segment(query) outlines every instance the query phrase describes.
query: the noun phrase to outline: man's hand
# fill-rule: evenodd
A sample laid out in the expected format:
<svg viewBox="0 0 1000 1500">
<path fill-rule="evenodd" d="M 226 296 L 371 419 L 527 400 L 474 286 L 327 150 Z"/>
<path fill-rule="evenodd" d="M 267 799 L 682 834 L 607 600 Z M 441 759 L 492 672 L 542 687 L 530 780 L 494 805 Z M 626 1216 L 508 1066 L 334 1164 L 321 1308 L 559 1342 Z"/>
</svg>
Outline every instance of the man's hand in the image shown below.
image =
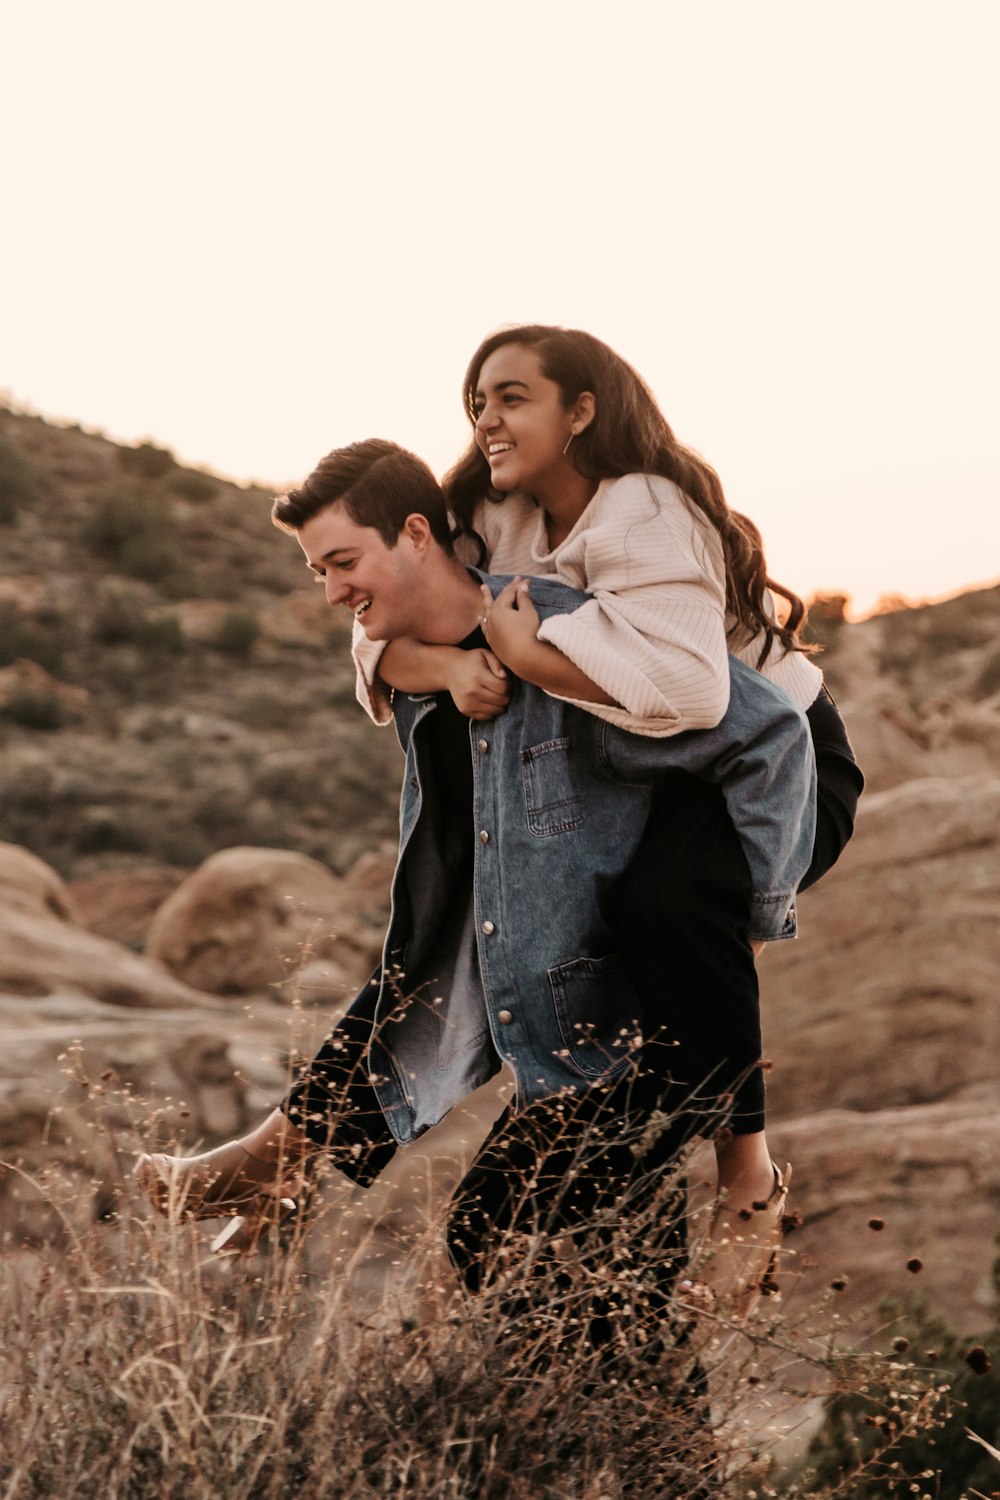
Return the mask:
<svg viewBox="0 0 1000 1500">
<path fill-rule="evenodd" d="M 491 650 L 474 649 L 458 651 L 448 667 L 448 689 L 460 713 L 474 720 L 490 720 L 506 709 L 510 698 L 510 686 L 504 666 Z"/>
<path fill-rule="evenodd" d="M 518 675 L 531 679 L 526 668 L 538 653 L 537 633 L 541 620 L 531 600 L 528 580 L 515 576 L 494 599 L 488 587 L 482 585 L 483 605 L 483 630 L 490 645 L 502 662 Z"/>
</svg>

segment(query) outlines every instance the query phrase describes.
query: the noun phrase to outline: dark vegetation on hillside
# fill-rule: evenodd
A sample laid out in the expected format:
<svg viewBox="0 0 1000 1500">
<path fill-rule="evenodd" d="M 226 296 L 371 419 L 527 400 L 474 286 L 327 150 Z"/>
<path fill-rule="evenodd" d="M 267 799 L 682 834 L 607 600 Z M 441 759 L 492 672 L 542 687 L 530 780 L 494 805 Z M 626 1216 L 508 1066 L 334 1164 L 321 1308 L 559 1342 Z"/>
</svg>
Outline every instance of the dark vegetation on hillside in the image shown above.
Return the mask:
<svg viewBox="0 0 1000 1500">
<path fill-rule="evenodd" d="M 25 845 L 69 876 L 99 861 L 137 859 L 191 867 L 218 848 L 241 843 L 296 848 L 342 871 L 362 849 L 394 832 L 400 754 L 391 731 L 375 731 L 355 705 L 347 626 L 310 590 L 297 545 L 269 523 L 270 494 L 180 467 L 168 451 L 149 443 L 125 449 L 99 435 L 0 409 L 0 838 Z"/>
</svg>

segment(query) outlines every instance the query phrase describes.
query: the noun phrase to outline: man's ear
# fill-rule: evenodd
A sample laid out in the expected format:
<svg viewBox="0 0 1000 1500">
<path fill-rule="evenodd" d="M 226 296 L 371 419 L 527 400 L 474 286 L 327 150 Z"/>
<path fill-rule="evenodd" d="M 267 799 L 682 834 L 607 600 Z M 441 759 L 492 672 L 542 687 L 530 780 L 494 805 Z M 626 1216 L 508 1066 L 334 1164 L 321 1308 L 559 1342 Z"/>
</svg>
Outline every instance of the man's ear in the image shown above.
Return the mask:
<svg viewBox="0 0 1000 1500">
<path fill-rule="evenodd" d="M 586 391 L 581 393 L 574 405 L 573 422 L 573 435 L 577 436 L 590 426 L 596 414 L 596 400 L 593 393 Z"/>
<path fill-rule="evenodd" d="M 430 524 L 426 516 L 419 513 L 412 513 L 406 517 L 400 532 L 419 554 L 426 551 L 432 540 Z"/>
</svg>

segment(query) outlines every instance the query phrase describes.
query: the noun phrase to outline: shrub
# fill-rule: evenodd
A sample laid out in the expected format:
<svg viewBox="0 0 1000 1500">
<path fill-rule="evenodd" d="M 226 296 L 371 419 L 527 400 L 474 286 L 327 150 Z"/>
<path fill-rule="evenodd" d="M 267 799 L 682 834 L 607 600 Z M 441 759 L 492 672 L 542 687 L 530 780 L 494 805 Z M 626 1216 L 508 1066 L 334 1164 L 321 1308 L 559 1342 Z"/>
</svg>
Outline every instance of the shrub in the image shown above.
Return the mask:
<svg viewBox="0 0 1000 1500">
<path fill-rule="evenodd" d="M 189 808 L 191 824 L 217 848 L 240 844 L 251 844 L 255 842 L 250 830 L 253 819 L 244 788 L 229 785 L 212 787 L 199 793 L 193 800 Z"/>
<path fill-rule="evenodd" d="M 147 846 L 145 837 L 128 817 L 110 809 L 98 807 L 88 809 L 75 830 L 74 845 L 78 853 L 97 853 L 113 851 L 126 852 L 143 852 Z"/>
<path fill-rule="evenodd" d="M 121 594 L 110 594 L 105 598 L 93 622 L 92 637 L 98 643 L 111 646 L 132 645 L 154 656 L 183 654 L 187 644 L 179 621 L 174 616 L 148 617 L 137 599 Z"/>
<path fill-rule="evenodd" d="M 18 523 L 21 506 L 33 503 L 38 497 L 41 486 L 35 469 L 19 450 L 5 440 L 0 440 L 0 524 L 12 526 Z"/>
<path fill-rule="evenodd" d="M 137 636 L 137 644 L 154 655 L 180 655 L 185 651 L 187 643 L 179 621 L 175 616 L 163 616 L 158 618 L 147 618 L 143 620 Z"/>
<path fill-rule="evenodd" d="M 781 1396 L 781 1367 L 796 1361 L 789 1385 L 811 1368 L 852 1394 L 892 1381 L 890 1402 L 933 1423 L 938 1398 L 891 1359 L 834 1349 L 830 1326 L 808 1339 L 785 1336 L 780 1320 L 762 1319 L 750 1340 L 723 1330 L 725 1347 L 710 1358 L 715 1427 L 692 1380 L 693 1355 L 683 1336 L 688 1319 L 676 1307 L 650 1323 L 630 1251 L 649 1252 L 624 1230 L 617 1209 L 555 1246 L 547 1229 L 502 1241 L 476 1297 L 461 1297 L 440 1252 L 441 1224 L 406 1233 L 394 1227 L 382 1266 L 383 1298 L 360 1300 L 353 1264 L 382 1245 L 365 1210 L 341 1194 L 324 1209 L 318 1194 L 296 1225 L 243 1262 L 206 1260 L 202 1227 L 139 1220 L 130 1183 L 131 1150 L 110 1162 L 108 1141 L 125 1135 L 134 1120 L 134 1098 L 118 1104 L 114 1084 L 89 1080 L 83 1055 L 71 1053 L 68 1072 L 76 1097 L 103 1098 L 108 1125 L 93 1150 L 107 1163 L 103 1213 L 113 1224 L 81 1223 L 79 1173 L 26 1174 L 9 1218 L 11 1238 L 20 1243 L 31 1208 L 65 1236 L 67 1254 L 47 1245 L 25 1274 L 23 1254 L 0 1261 L 0 1337 L 6 1376 L 0 1416 L 0 1487 L 23 1500 L 69 1495 L 109 1500 L 404 1500 L 722 1500 L 722 1495 L 777 1495 L 771 1482 L 772 1402 Z M 861 1497 L 868 1473 L 891 1462 L 894 1440 L 876 1423 L 871 1463 L 836 1494 Z M 767 1409 L 749 1434 L 745 1415 L 748 1388 Z M 306 1261 L 306 1233 L 319 1240 L 316 1275 Z M 798 1500 L 834 1494 L 830 1487 L 799 1487 Z"/>
<path fill-rule="evenodd" d="M 285 729 L 294 718 L 295 710 L 287 700 L 272 693 L 260 692 L 249 695 L 231 708 L 231 717 L 248 728 L 256 730 Z"/>
<path fill-rule="evenodd" d="M 995 1445 L 1000 1442 L 1000 1329 L 981 1339 L 960 1339 L 923 1307 L 901 1320 L 897 1306 L 882 1309 L 895 1334 L 891 1368 L 864 1395 L 851 1391 L 828 1399 L 823 1425 L 809 1448 L 810 1478 L 827 1485 L 843 1484 L 861 1463 L 868 1463 L 895 1428 L 894 1468 L 873 1464 L 869 1473 L 854 1480 L 849 1492 L 853 1500 L 881 1500 L 929 1490 L 937 1500 L 964 1500 L 965 1495 L 997 1493 L 998 1462 L 967 1436 L 967 1429 Z M 922 1370 L 938 1388 L 949 1392 L 949 1409 L 906 1432 L 895 1391 Z M 939 1477 L 939 1486 L 913 1486 L 914 1476 Z"/>
<path fill-rule="evenodd" d="M 0 789 L 0 813 L 6 814 L 15 810 L 33 817 L 48 813 L 52 808 L 56 798 L 55 788 L 56 779 L 52 768 L 47 765 L 30 764 L 21 767 L 6 776 Z"/>
<path fill-rule="evenodd" d="M 818 594 L 808 601 L 807 623 L 802 635 L 804 641 L 821 646 L 825 652 L 836 648 L 841 632 L 846 623 L 846 612 L 851 597 L 843 593 Z"/>
<path fill-rule="evenodd" d="M 0 711 L 2 717 L 25 728 L 44 731 L 54 731 L 60 729 L 65 722 L 65 713 L 59 700 L 54 694 L 41 689 L 26 689 L 12 694 Z"/>
<path fill-rule="evenodd" d="M 98 497 L 91 515 L 82 528 L 81 539 L 89 549 L 106 558 L 121 571 L 129 575 L 155 584 L 174 597 L 190 591 L 193 585 L 191 569 L 178 544 L 170 518 L 163 505 L 149 496 L 130 491 L 112 490 Z"/>
<path fill-rule="evenodd" d="M 12 602 L 3 600 L 0 604 L 0 666 L 8 665 L 19 658 L 26 658 L 36 662 L 48 672 L 57 673 L 61 667 L 63 654 L 61 632 L 47 630 L 27 616 Z"/>
<path fill-rule="evenodd" d="M 171 489 L 183 498 L 192 502 L 202 502 L 212 499 L 218 492 L 218 482 L 209 475 L 194 470 L 179 470 L 171 477 L 170 484 Z"/>
<path fill-rule="evenodd" d="M 260 624 L 255 614 L 246 610 L 229 610 L 225 615 L 219 625 L 212 642 L 216 649 L 240 657 L 249 657 L 260 635 Z"/>
<path fill-rule="evenodd" d="M 155 584 L 179 577 L 189 571 L 186 563 L 172 535 L 140 532 L 126 539 L 120 554 L 120 564 L 123 571 L 133 577 Z"/>
<path fill-rule="evenodd" d="M 129 473 L 147 479 L 157 479 L 162 477 L 175 467 L 175 458 L 169 449 L 160 447 L 148 440 L 134 448 L 124 447 L 118 449 L 118 457 L 121 467 Z"/>
<path fill-rule="evenodd" d="M 126 545 L 137 537 L 156 537 L 171 536 L 171 527 L 169 517 L 161 504 L 150 497 L 134 491 L 116 489 L 106 492 L 95 499 L 93 511 L 81 530 L 82 540 L 93 552 L 119 563 Z"/>
<path fill-rule="evenodd" d="M 320 788 L 324 783 L 322 771 L 312 764 L 292 756 L 262 766 L 253 778 L 253 792 L 255 796 L 277 803 L 282 806 L 300 810 L 316 806 L 322 800 Z M 337 784 L 333 779 L 325 785 Z"/>
</svg>

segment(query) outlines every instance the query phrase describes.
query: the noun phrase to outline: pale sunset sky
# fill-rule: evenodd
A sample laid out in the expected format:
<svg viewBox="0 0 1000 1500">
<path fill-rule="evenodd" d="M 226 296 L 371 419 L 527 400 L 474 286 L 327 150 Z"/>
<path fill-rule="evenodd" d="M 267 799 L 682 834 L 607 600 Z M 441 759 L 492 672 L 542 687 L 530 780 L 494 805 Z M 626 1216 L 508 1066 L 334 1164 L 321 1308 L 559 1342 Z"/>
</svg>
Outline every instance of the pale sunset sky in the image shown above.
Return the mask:
<svg viewBox="0 0 1000 1500">
<path fill-rule="evenodd" d="M 1000 6 L 993 0 L 842 0 L 837 4 L 727 0 L 537 0 L 534 5 L 318 0 L 176 0 L 170 7 L 115 0 L 4 2 L 0 58 L 0 386 L 15 403 L 131 441 L 152 436 L 186 461 L 278 488 L 303 476 L 329 447 L 378 435 L 410 445 L 442 473 L 467 439 L 459 387 L 468 356 L 485 333 L 506 322 L 545 321 L 586 328 L 616 347 L 649 381 L 675 431 L 719 469 L 729 500 L 763 528 L 772 574 L 801 592 L 846 589 L 861 613 L 885 593 L 931 598 L 1000 576 L 1000 461 L 997 456 L 1000 338 L 999 88 Z"/>
</svg>

